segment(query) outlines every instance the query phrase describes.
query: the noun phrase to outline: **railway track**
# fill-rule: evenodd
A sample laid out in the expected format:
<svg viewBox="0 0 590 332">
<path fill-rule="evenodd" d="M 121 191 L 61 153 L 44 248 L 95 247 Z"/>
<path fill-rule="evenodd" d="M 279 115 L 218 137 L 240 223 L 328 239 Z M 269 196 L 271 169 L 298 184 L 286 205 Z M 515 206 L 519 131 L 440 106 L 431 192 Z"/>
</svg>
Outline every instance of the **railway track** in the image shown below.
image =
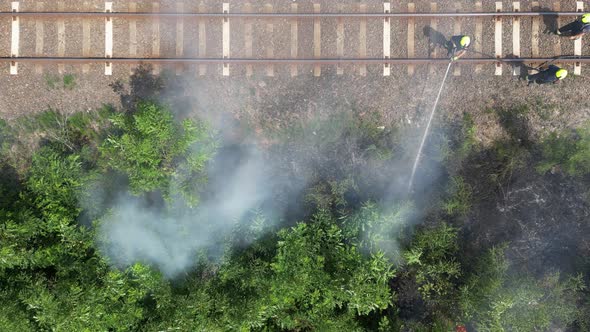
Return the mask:
<svg viewBox="0 0 590 332">
<path fill-rule="evenodd" d="M 261 66 L 265 75 L 274 76 L 276 70 L 287 70 L 293 77 L 307 70 L 320 77 L 324 68 L 335 69 L 337 74 L 349 72 L 365 76 L 369 67 L 385 76 L 404 69 L 411 76 L 416 66 L 448 64 L 443 50 L 430 47 L 441 35 L 468 34 L 474 37 L 473 53 L 460 60 L 454 70 L 454 75 L 461 75 L 462 66 L 478 72 L 490 72 L 502 76 L 509 69 L 513 75 L 520 75 L 520 64 L 535 64 L 552 61 L 573 66 L 573 74 L 581 74 L 582 64 L 590 62 L 590 57 L 583 55 L 583 40 L 574 41 L 543 34 L 541 28 L 552 29 L 549 25 L 563 25 L 584 10 L 584 1 L 575 1 L 575 8 L 562 12 L 560 2 L 556 1 L 552 8 L 542 8 L 533 2 L 529 8 L 522 8 L 519 1 L 510 2 L 509 8 L 505 8 L 505 2 L 474 2 L 471 8 L 463 8 L 456 2 L 453 12 L 439 12 L 437 3 L 433 0 L 428 8 L 417 8 L 416 4 L 384 2 L 377 6 L 364 4 L 345 5 L 299 4 L 294 1 L 274 9 L 272 4 L 219 3 L 216 10 L 202 4 L 175 2 L 175 8 L 164 8 L 157 2 L 144 3 L 133 1 L 118 3 L 107 1 L 100 12 L 87 1 L 82 11 L 68 11 L 63 2 L 13 1 L 10 10 L 0 11 L 0 24 L 11 32 L 8 39 L 0 49 L 0 62 L 9 63 L 11 75 L 17 75 L 21 69 L 42 73 L 45 67 L 57 65 L 59 72 L 65 72 L 67 65 L 86 74 L 92 66 L 104 66 L 104 75 L 112 75 L 114 70 L 125 70 L 139 63 L 151 63 L 158 70 L 160 66 L 175 66 L 178 73 L 194 68 L 198 75 L 217 73 L 226 76 L 237 74 L 253 75 Z"/>
</svg>

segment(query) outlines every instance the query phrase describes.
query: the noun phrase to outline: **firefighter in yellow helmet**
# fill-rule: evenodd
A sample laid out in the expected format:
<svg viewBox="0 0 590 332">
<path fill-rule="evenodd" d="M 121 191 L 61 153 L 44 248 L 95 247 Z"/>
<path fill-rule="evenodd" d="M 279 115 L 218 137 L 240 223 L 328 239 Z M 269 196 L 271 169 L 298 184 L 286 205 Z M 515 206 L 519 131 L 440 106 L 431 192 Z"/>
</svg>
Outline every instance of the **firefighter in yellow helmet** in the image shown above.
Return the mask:
<svg viewBox="0 0 590 332">
<path fill-rule="evenodd" d="M 471 38 L 466 35 L 457 35 L 459 36 L 454 36 L 448 41 L 444 45 L 448 52 L 448 56 L 452 61 L 457 60 L 464 55 L 471 44 Z"/>
<path fill-rule="evenodd" d="M 569 39 L 578 39 L 582 37 L 586 33 L 590 32 L 590 13 L 585 13 L 573 22 L 572 22 L 555 31 L 557 35 L 562 36 L 569 37 Z"/>
<path fill-rule="evenodd" d="M 568 73 L 566 70 L 554 65 L 548 65 L 547 69 L 541 70 L 537 73 L 532 75 L 527 75 L 526 78 L 528 82 L 527 86 L 532 83 L 543 84 L 551 83 L 555 84 L 567 77 Z"/>
</svg>

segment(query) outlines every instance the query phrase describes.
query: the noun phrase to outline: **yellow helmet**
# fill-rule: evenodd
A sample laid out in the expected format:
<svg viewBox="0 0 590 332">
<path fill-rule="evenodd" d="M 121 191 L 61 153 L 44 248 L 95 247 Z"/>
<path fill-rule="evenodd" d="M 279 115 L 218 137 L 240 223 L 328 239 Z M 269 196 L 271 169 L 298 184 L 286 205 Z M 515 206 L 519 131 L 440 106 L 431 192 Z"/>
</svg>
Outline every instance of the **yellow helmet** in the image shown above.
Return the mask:
<svg viewBox="0 0 590 332">
<path fill-rule="evenodd" d="M 586 24 L 589 23 L 590 23 L 590 13 L 586 13 L 581 16 L 581 22 Z"/>
<path fill-rule="evenodd" d="M 564 69 L 559 69 L 556 73 L 556 77 L 559 79 L 563 79 L 567 77 L 568 73 L 568 71 Z"/>
<path fill-rule="evenodd" d="M 463 47 L 468 47 L 470 44 L 471 40 L 469 36 L 463 36 L 460 41 L 460 45 Z M 589 18 L 590 20 L 590 17 Z"/>
</svg>

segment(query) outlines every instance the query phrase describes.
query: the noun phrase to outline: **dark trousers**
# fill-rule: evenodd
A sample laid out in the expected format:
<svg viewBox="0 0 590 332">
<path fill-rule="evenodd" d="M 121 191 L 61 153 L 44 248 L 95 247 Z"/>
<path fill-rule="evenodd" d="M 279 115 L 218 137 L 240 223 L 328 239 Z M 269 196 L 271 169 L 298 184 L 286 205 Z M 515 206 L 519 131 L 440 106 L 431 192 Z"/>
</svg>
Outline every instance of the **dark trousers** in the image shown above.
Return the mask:
<svg viewBox="0 0 590 332">
<path fill-rule="evenodd" d="M 577 35 L 581 33 L 583 28 L 584 28 L 584 24 L 582 22 L 578 21 L 574 21 L 558 29 L 563 36 L 573 36 Z"/>
<path fill-rule="evenodd" d="M 445 49 L 448 51 L 447 56 L 449 57 L 453 56 L 456 50 L 456 48 L 454 44 L 450 41 L 446 41 L 444 45 Z"/>
<path fill-rule="evenodd" d="M 546 84 L 554 82 L 552 81 L 547 79 L 546 74 L 547 73 L 540 72 L 539 73 L 531 75 L 528 76 L 528 84 L 534 83 L 539 84 Z"/>
</svg>

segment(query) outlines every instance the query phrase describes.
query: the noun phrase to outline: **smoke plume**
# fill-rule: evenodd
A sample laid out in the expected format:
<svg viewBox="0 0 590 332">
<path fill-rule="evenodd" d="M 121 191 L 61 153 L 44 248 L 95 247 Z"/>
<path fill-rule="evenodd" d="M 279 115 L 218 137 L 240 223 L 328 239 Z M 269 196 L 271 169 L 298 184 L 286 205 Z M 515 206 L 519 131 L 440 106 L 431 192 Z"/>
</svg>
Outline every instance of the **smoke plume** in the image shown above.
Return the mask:
<svg viewBox="0 0 590 332">
<path fill-rule="evenodd" d="M 100 224 L 99 232 L 102 240 L 102 249 L 114 265 L 126 266 L 138 261 L 155 265 L 165 274 L 172 277 L 189 268 L 195 261 L 195 255 L 201 250 L 206 249 L 210 255 L 220 255 L 223 249 L 220 245 L 224 238 L 237 223 L 253 210 L 258 208 L 272 197 L 274 188 L 267 177 L 273 169 L 254 145 L 236 148 L 227 147 L 220 150 L 216 158 L 211 162 L 208 172 L 210 180 L 201 203 L 197 208 L 189 208 L 178 202 L 172 202 L 169 207 L 162 207 L 140 198 L 124 194 L 120 195 L 110 213 Z"/>
</svg>

